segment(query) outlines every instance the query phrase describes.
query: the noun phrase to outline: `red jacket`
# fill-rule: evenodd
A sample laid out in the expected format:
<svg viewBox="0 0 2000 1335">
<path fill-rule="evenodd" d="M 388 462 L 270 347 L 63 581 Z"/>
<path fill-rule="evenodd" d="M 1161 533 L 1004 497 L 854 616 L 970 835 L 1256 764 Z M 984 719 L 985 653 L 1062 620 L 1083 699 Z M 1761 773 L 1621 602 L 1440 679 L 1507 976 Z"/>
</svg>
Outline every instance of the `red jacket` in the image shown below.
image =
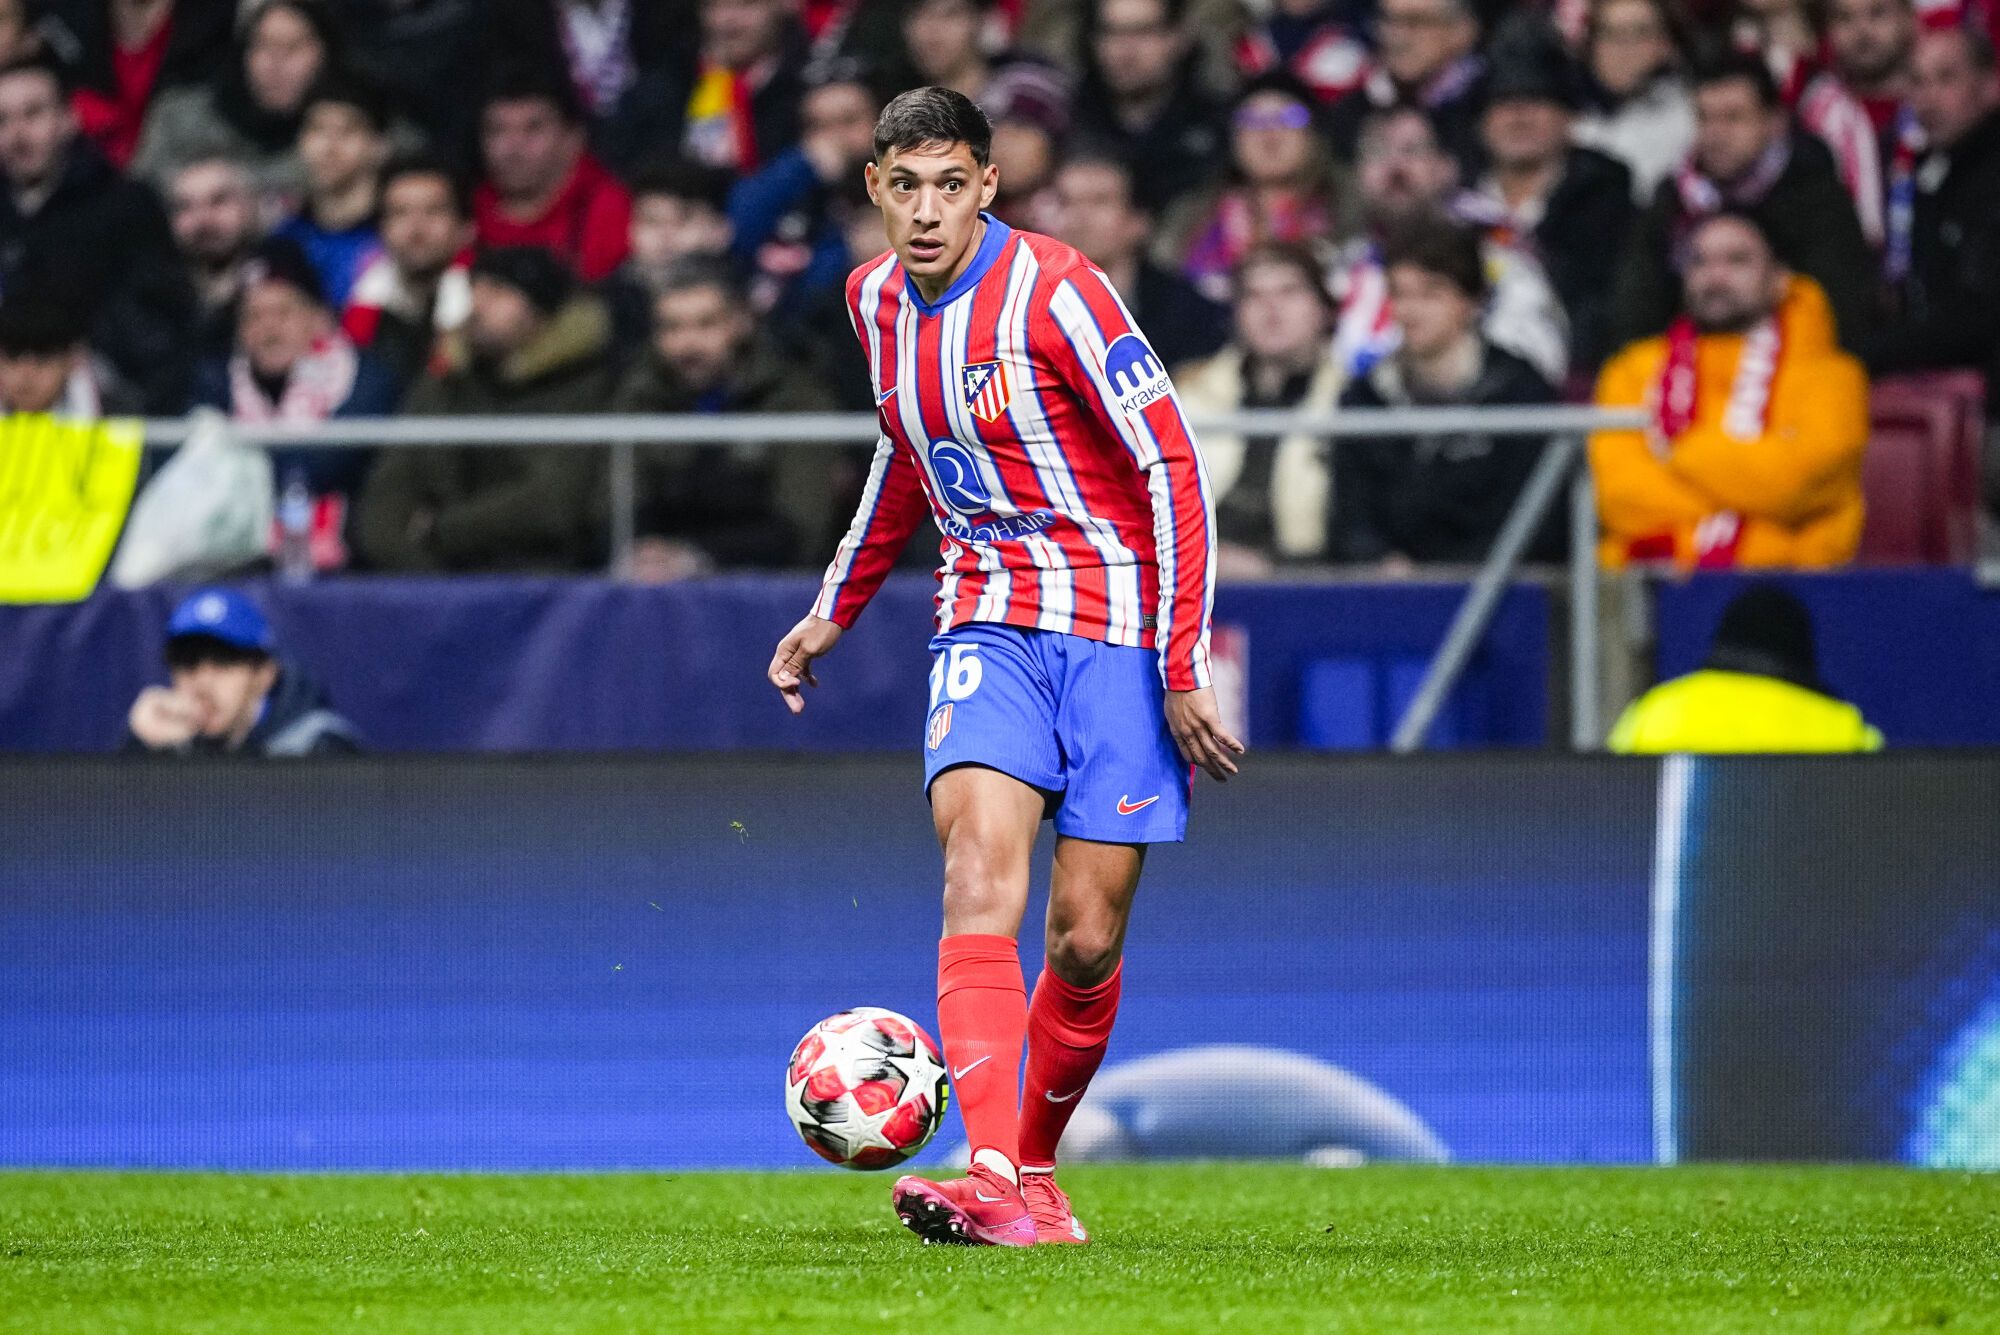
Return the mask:
<svg viewBox="0 0 2000 1335">
<path fill-rule="evenodd" d="M 628 256 L 632 201 L 629 191 L 609 170 L 586 153 L 549 207 L 537 217 L 523 220 L 504 213 L 496 188 L 489 182 L 481 182 L 475 194 L 473 210 L 479 247 L 537 246 L 546 248 L 569 259 L 585 282 L 598 282 L 615 272 Z"/>
</svg>

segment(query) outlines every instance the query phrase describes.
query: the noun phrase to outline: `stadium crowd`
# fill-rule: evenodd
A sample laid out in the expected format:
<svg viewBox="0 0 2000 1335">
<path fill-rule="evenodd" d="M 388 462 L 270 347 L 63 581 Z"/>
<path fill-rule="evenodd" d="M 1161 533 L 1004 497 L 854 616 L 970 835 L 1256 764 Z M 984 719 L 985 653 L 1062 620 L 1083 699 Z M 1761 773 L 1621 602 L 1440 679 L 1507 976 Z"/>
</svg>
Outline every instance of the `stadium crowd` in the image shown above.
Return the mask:
<svg viewBox="0 0 2000 1335">
<path fill-rule="evenodd" d="M 0 407 L 77 416 L 213 408 L 244 424 L 383 414 L 870 411 L 874 396 L 844 308 L 844 276 L 886 244 L 861 178 L 881 100 L 923 82 L 966 92 L 993 120 L 1001 219 L 1069 240 L 1103 268 L 1176 376 L 1190 409 L 1599 401 L 1648 409 L 1652 428 L 1594 439 L 1607 563 L 1827 566 L 1857 549 L 1870 374 L 2000 366 L 2000 101 L 1987 0 L 1558 0 L 1549 10 L 1502 0 L 43 0 L 0 0 Z M 582 570 L 604 563 L 609 499 L 601 451 L 470 448 L 276 451 L 276 486 L 310 497 L 311 562 L 322 570 Z M 1356 444 L 1207 437 L 1226 575 L 1303 562 L 1469 561 L 1486 550 L 1533 456 L 1478 436 Z M 851 510 L 860 464 L 848 450 L 714 446 L 642 449 L 632 578 L 666 580 L 721 567 L 816 564 Z"/>
</svg>

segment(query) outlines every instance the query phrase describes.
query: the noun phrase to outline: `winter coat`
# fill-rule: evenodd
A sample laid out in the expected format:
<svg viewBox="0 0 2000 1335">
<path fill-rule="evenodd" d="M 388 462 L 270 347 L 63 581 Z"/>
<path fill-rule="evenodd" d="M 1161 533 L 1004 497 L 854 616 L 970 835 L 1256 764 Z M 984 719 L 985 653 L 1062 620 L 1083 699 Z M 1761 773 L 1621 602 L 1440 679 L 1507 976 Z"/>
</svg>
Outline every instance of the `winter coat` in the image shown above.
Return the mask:
<svg viewBox="0 0 2000 1335">
<path fill-rule="evenodd" d="M 357 526 L 360 550 L 369 564 L 385 570 L 576 570 L 595 565 L 606 550 L 601 518 L 604 465 L 599 451 L 582 445 L 514 447 L 421 447 L 387 451 L 364 487 Z M 495 366 L 472 358 L 458 337 L 443 340 L 444 366 L 418 383 L 403 405 L 406 415 L 569 415 L 601 412 L 611 396 L 608 317 L 597 299 L 581 296 L 557 313 L 527 345 Z"/>
<path fill-rule="evenodd" d="M 489 181 L 478 185 L 474 195 L 474 220 L 478 245 L 483 248 L 530 246 L 546 248 L 568 261 L 586 282 L 598 282 L 617 270 L 629 253 L 632 198 L 626 187 L 592 156 L 584 154 L 550 205 L 538 216 L 524 220 L 507 214 L 495 188 Z"/>
<path fill-rule="evenodd" d="M 11 191 L 0 190 L 0 299 L 31 289 L 87 313 L 93 347 L 138 389 L 149 411 L 171 413 L 184 409 L 189 369 L 188 331 L 195 322 L 195 296 L 177 254 L 166 215 L 157 196 L 143 185 L 120 175 L 95 146 L 81 139 L 73 143 L 53 194 L 32 214 L 22 215 Z"/>
<path fill-rule="evenodd" d="M 1542 216 L 1527 235 L 1561 302 L 1568 321 L 1570 365 L 1574 370 L 1593 371 L 1614 349 L 1611 340 L 1611 295 L 1617 279 L 1619 259 L 1637 213 L 1631 202 L 1630 172 L 1622 163 L 1590 148 L 1571 148 L 1560 179 L 1545 204 Z"/>
<path fill-rule="evenodd" d="M 1742 439 L 1724 427 L 1746 335 L 1700 335 L 1696 348 L 1697 406 L 1693 426 L 1657 449 L 1650 430 L 1599 432 L 1589 444 L 1604 536 L 1599 557 L 1608 568 L 1625 565 L 1632 543 L 1668 537 L 1676 564 L 1689 568 L 1696 563 L 1700 527 L 1717 514 L 1735 514 L 1742 524 L 1733 564 L 1739 567 L 1826 567 L 1849 561 L 1858 547 L 1863 518 L 1861 463 L 1869 433 L 1867 377 L 1857 361 L 1834 347 L 1826 300 L 1813 282 L 1795 276 L 1777 315 L 1782 339 L 1761 436 Z M 1631 345 L 1606 365 L 1599 379 L 1595 402 L 1605 407 L 1651 407 L 1667 353 L 1667 339 L 1659 336 Z"/>
<path fill-rule="evenodd" d="M 222 156 L 245 166 L 262 197 L 287 210 L 306 195 L 304 167 L 296 152 L 297 119 L 269 117 L 254 128 L 231 116 L 224 94 L 211 84 L 193 84 L 163 92 L 151 106 L 131 166 L 133 174 L 164 190 L 178 172 L 197 160 Z"/>
<path fill-rule="evenodd" d="M 1541 446 L 1530 440 L 1461 434 L 1438 437 L 1358 439 L 1341 443 L 1335 454 L 1334 555 L 1345 561 L 1375 561 L 1396 553 L 1420 562 L 1476 563 L 1486 557 L 1537 461 Z M 1469 389 L 1449 400 L 1451 407 L 1556 403 L 1559 393 L 1532 364 L 1481 337 L 1481 369 Z M 1444 401 L 1418 398 L 1405 382 L 1396 357 L 1379 361 L 1366 375 L 1350 383 L 1340 401 L 1343 408 L 1438 406 Z M 1562 528 L 1558 514 L 1548 514 L 1528 554 L 1533 561 L 1560 558 Z"/>
<path fill-rule="evenodd" d="M 1277 440 L 1270 460 L 1268 484 L 1272 556 L 1282 560 L 1309 561 L 1324 559 L 1327 553 L 1328 521 L 1334 485 L 1334 465 L 1326 441 L 1307 435 L 1288 435 Z M 1234 412 L 1246 406 L 1245 354 L 1232 346 L 1212 358 L 1175 372 L 1176 383 L 1184 409 L 1194 414 Z M 1254 443 L 1238 435 L 1204 432 L 1198 442 L 1218 509 L 1226 505 L 1234 488 L 1244 477 Z M 1331 357 L 1323 358 L 1296 407 L 1300 411 L 1332 413 L 1340 399 L 1342 372 Z"/>
<path fill-rule="evenodd" d="M 355 725 L 333 710 L 325 690 L 295 666 L 284 662 L 266 701 L 261 715 L 240 746 L 229 747 L 214 739 L 198 738 L 183 747 L 156 751 L 128 731 L 123 749 L 129 753 L 244 756 L 270 758 L 310 757 L 356 753 L 362 748 Z"/>
<path fill-rule="evenodd" d="M 1692 96 L 1683 77 L 1671 71 L 1662 73 L 1637 94 L 1621 101 L 1604 100 L 1580 113 L 1573 124 L 1572 143 L 1601 151 L 1623 162 L 1631 172 L 1634 204 L 1643 210 L 1653 199 L 1661 183 L 1685 160 L 1693 144 L 1695 124 Z"/>
</svg>

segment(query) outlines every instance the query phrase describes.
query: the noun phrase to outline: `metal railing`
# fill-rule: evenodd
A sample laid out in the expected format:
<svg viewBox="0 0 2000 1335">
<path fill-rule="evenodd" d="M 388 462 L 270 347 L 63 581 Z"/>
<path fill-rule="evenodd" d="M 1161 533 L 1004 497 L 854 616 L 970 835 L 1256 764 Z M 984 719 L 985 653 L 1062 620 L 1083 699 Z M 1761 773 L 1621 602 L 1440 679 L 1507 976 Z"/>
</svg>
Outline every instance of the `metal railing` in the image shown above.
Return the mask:
<svg viewBox="0 0 2000 1335">
<path fill-rule="evenodd" d="M 1190 416 L 1195 432 L 1261 437 L 1301 435 L 1327 440 L 1477 434 L 1502 440 L 1546 442 L 1533 472 L 1476 575 L 1417 691 L 1393 733 L 1392 749 L 1401 754 L 1419 750 L 1481 639 L 1552 504 L 1569 483 L 1570 704 L 1572 749 L 1583 751 L 1598 747 L 1602 663 L 1598 621 L 1597 518 L 1583 441 L 1588 432 L 1644 427 L 1644 411 L 1583 406 L 1504 406 L 1485 408 L 1355 409 L 1332 414 L 1268 409 Z M 613 565 L 621 564 L 634 545 L 638 446 L 675 444 L 845 446 L 874 443 L 880 434 L 876 417 L 863 413 L 348 418 L 308 425 L 232 424 L 238 438 L 249 445 L 330 447 L 569 446 L 607 449 Z M 181 418 L 146 421 L 146 443 L 164 447 L 185 439 L 189 424 Z"/>
</svg>

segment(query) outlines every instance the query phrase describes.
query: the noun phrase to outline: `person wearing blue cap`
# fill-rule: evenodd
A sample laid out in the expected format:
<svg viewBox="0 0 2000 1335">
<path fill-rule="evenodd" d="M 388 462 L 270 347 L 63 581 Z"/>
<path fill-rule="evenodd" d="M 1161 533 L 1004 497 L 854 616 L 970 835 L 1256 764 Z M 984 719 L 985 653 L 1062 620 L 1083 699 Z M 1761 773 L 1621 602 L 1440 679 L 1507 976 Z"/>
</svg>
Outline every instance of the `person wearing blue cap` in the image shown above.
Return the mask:
<svg viewBox="0 0 2000 1335">
<path fill-rule="evenodd" d="M 331 709 L 324 691 L 301 671 L 281 659 L 269 621 L 253 600 L 235 590 L 214 588 L 195 591 L 175 608 L 168 622 L 165 658 L 172 684 L 142 689 L 129 714 L 127 750 L 290 757 L 350 753 L 360 749 L 354 726 Z"/>
</svg>

